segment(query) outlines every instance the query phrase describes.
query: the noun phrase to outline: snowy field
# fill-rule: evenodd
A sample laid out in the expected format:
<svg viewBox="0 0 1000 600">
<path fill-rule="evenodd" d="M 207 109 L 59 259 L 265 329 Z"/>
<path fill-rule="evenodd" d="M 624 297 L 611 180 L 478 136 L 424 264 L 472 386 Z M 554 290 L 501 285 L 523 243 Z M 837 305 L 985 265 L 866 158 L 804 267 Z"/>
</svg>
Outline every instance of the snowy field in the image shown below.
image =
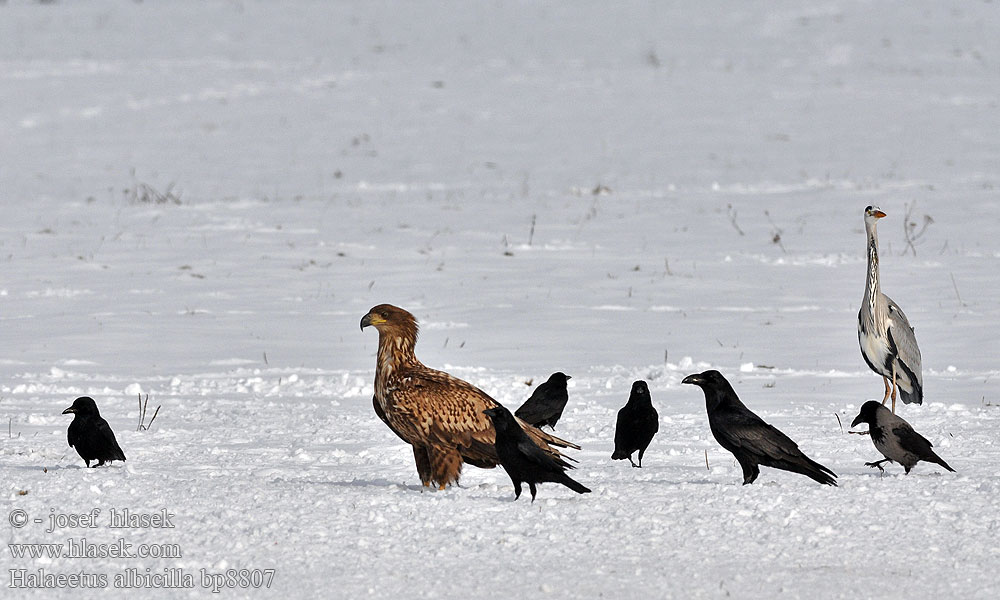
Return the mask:
<svg viewBox="0 0 1000 600">
<path fill-rule="evenodd" d="M 220 597 L 359 598 L 996 598 L 1000 592 L 1000 195 L 1000 10 L 991 2 L 491 2 L 8 2 L 0 2 L 0 382 L 0 516 L 28 515 L 24 528 L 4 523 L 0 575 L 6 588 L 16 573 L 106 575 L 108 589 L 16 589 L 10 597 L 137 597 L 113 582 L 122 573 L 192 575 L 193 589 L 139 590 L 139 597 L 211 597 L 201 573 L 274 569 L 269 591 L 220 584 Z M 372 413 L 376 333 L 358 326 L 369 308 L 387 301 L 412 311 L 423 325 L 417 356 L 472 382 L 512 409 L 554 370 L 571 374 L 569 405 L 555 433 L 581 445 L 574 477 L 594 490 L 583 497 L 550 483 L 517 502 L 505 472 L 466 467 L 460 487 L 422 492 L 410 451 Z M 958 472 L 922 463 L 907 477 L 894 465 L 883 476 L 863 464 L 881 457 L 866 437 L 846 433 L 862 402 L 882 396 L 882 382 L 862 361 L 855 328 L 865 280 L 863 208 L 871 203 L 889 214 L 880 223 L 882 288 L 906 309 L 922 349 L 925 404 L 898 409 Z M 709 432 L 702 392 L 680 379 L 708 367 L 722 370 L 747 404 L 841 476 L 837 489 L 767 467 L 752 486 Z M 79 395 L 94 396 L 129 459 L 90 471 L 66 443 L 67 407 Z M 647 380 L 661 424 L 640 470 L 611 459 L 615 417 L 635 379 Z M 180 551 L 169 558 L 15 558 L 9 545 L 82 539 Z M 120 509 L 173 515 L 170 528 L 110 528 L 108 514 Z M 97 528 L 48 528 L 48 516 L 89 513 L 101 509 Z M 137 431 L 139 393 L 160 411 L 149 431 Z"/>
</svg>

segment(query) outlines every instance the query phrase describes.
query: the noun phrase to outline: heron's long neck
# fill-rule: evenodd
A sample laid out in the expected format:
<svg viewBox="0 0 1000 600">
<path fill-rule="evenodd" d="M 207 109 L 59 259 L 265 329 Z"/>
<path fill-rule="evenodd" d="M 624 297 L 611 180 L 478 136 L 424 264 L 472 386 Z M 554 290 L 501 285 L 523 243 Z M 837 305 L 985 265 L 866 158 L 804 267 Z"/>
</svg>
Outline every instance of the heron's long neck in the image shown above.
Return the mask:
<svg viewBox="0 0 1000 600">
<path fill-rule="evenodd" d="M 876 322 L 880 322 L 886 317 L 879 309 L 879 305 L 878 298 L 881 293 L 879 279 L 879 267 L 877 233 L 874 224 L 869 228 L 867 228 L 867 249 L 868 267 L 864 301 L 868 308 L 867 312 L 873 324 Z"/>
</svg>

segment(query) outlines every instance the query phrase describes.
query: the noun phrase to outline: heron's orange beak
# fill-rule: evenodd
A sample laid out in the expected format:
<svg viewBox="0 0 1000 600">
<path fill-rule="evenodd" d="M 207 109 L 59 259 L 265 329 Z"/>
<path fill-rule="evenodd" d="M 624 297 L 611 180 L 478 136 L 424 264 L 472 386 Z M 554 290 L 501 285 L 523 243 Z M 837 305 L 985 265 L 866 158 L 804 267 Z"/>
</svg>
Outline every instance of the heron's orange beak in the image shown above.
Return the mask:
<svg viewBox="0 0 1000 600">
<path fill-rule="evenodd" d="M 877 211 L 873 211 L 873 215 L 877 218 L 883 218 L 887 216 L 885 213 L 880 210 L 875 210 Z"/>
</svg>

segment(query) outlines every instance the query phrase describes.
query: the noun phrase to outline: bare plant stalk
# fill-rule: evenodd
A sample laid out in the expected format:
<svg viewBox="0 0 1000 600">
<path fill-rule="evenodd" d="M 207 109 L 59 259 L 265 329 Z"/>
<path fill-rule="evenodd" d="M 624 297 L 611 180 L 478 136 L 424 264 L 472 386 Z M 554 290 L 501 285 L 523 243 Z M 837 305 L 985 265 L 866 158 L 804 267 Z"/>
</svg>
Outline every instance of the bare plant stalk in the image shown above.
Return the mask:
<svg viewBox="0 0 1000 600">
<path fill-rule="evenodd" d="M 709 461 L 708 458 L 707 449 L 705 449 L 705 459 L 706 469 L 710 471 Z"/>
<path fill-rule="evenodd" d="M 144 423 L 148 407 L 149 394 L 147 392 L 145 399 L 143 399 L 141 394 L 139 394 L 139 405 L 140 419 L 137 431 L 148 431 L 156 417 L 162 405 L 158 405 L 155 410 L 153 415 L 148 424 Z"/>
<path fill-rule="evenodd" d="M 915 247 L 917 243 L 926 232 L 928 226 L 934 222 L 933 218 L 926 214 L 923 217 L 922 227 L 918 230 L 916 222 L 912 221 L 911 218 L 916 203 L 911 204 L 907 204 L 903 221 L 904 235 L 906 242 L 906 246 L 900 255 L 905 254 L 909 249 L 916 257 L 916 251 Z"/>
<path fill-rule="evenodd" d="M 964 306 L 964 302 L 961 299 L 960 295 L 955 278 L 954 277 L 953 273 L 950 273 L 951 280 L 953 284 L 954 289 L 956 293 L 957 298 L 960 304 Z"/>
<path fill-rule="evenodd" d="M 138 404 L 139 422 L 136 431 L 141 431 L 144 418 L 144 413 L 141 392 L 138 396 Z M 148 400 L 148 394 L 147 397 Z"/>
<path fill-rule="evenodd" d="M 744 236 L 745 234 L 738 224 L 736 220 L 737 214 L 731 203 L 729 204 L 727 206 L 727 213 L 733 226 L 739 234 L 740 236 Z"/>
<path fill-rule="evenodd" d="M 158 405 L 154 412 L 154 414 L 150 420 L 146 427 L 146 430 L 149 430 L 158 414 L 159 408 L 160 410 L 161 405 Z"/>
<path fill-rule="evenodd" d="M 843 433 L 844 431 L 841 419 L 840 420 L 839 414 L 835 413 L 834 413 L 838 421 L 838 424 L 840 427 L 841 432 Z"/>
</svg>

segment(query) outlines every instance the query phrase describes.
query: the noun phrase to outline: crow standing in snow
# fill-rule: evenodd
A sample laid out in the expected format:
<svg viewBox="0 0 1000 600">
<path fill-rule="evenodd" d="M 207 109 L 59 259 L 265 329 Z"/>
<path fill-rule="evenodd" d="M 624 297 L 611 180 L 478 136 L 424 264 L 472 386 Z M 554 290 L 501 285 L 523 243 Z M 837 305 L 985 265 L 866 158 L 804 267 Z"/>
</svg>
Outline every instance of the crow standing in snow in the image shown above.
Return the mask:
<svg viewBox="0 0 1000 600">
<path fill-rule="evenodd" d="M 519 498 L 522 490 L 521 482 L 526 482 L 529 487 L 533 502 L 536 495 L 536 484 L 544 482 L 559 483 L 578 493 L 587 493 L 592 491 L 571 478 L 563 471 L 573 467 L 567 462 L 544 451 L 528 437 L 509 410 L 500 405 L 483 411 L 493 423 L 496 433 L 496 451 L 499 461 L 511 479 L 515 490 L 515 500 Z"/>
<path fill-rule="evenodd" d="M 949 471 L 954 472 L 952 468 L 932 450 L 932 444 L 925 438 L 914 430 L 910 424 L 877 401 L 867 401 L 862 406 L 859 413 L 852 423 L 852 428 L 863 422 L 868 424 L 871 438 L 876 448 L 886 459 L 865 464 L 870 467 L 876 467 L 883 471 L 882 462 L 897 462 L 903 466 L 906 474 L 921 460 L 938 464 Z"/>
<path fill-rule="evenodd" d="M 632 466 L 641 468 L 642 458 L 645 451 L 658 429 L 658 415 L 651 403 L 648 387 L 645 381 L 639 380 L 633 383 L 628 401 L 624 407 L 618 411 L 615 435 L 615 449 L 611 459 L 616 460 L 628 459 Z M 638 465 L 633 462 L 631 455 L 638 449 Z"/>
<path fill-rule="evenodd" d="M 753 483 L 759 475 L 759 465 L 800 473 L 820 483 L 836 486 L 835 473 L 804 455 L 793 441 L 780 431 L 765 422 L 742 403 L 728 381 L 717 370 L 709 370 L 702 373 L 689 375 L 681 383 L 698 385 L 704 392 L 711 431 L 718 442 L 727 450 L 734 454 L 743 469 L 744 485 Z"/>
<path fill-rule="evenodd" d="M 561 372 L 554 372 L 547 380 L 536 388 L 531 395 L 515 412 L 515 416 L 536 427 L 540 427 L 547 424 L 554 429 L 568 401 L 567 381 L 572 378 Z"/>
<path fill-rule="evenodd" d="M 98 460 L 97 466 L 102 466 L 106 462 L 117 460 L 125 461 L 126 458 L 116 439 L 112 430 L 106 420 L 102 418 L 94 400 L 89 397 L 79 397 L 61 414 L 75 414 L 74 418 L 68 429 L 68 444 L 75 448 L 89 469 L 92 460 Z"/>
</svg>

